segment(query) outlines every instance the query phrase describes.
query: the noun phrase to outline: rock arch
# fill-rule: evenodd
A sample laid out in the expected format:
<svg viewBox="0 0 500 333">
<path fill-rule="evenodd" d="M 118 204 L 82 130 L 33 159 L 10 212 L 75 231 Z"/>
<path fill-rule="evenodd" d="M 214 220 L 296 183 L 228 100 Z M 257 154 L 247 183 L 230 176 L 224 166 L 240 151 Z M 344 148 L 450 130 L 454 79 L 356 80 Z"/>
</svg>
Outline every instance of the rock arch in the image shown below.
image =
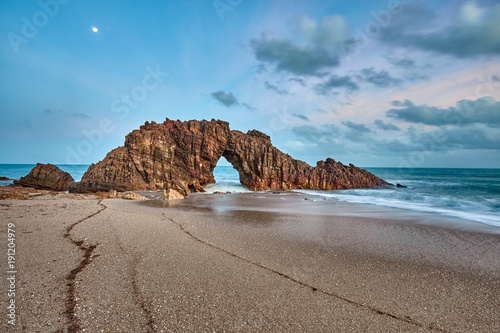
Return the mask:
<svg viewBox="0 0 500 333">
<path fill-rule="evenodd" d="M 184 122 L 166 119 L 164 123 L 147 122 L 137 130 L 132 131 L 126 137 L 124 146 L 115 149 L 108 153 L 104 159 L 96 164 L 92 164 L 79 182 L 73 184 L 70 188 L 70 192 L 91 192 L 115 190 L 119 191 L 138 190 L 161 190 L 173 181 L 178 181 L 191 192 L 204 191 L 204 186 L 215 182 L 213 172 L 219 159 L 224 156 L 240 174 L 240 182 L 251 190 L 316 189 L 328 190 L 380 186 L 389 184 L 366 171 L 352 165 L 346 166 L 332 159 L 318 162 L 317 166 L 313 167 L 302 161 L 296 160 L 280 151 L 271 144 L 270 136 L 255 130 L 244 133 L 230 129 L 228 123 L 220 120 L 202 121 L 192 120 Z"/>
</svg>

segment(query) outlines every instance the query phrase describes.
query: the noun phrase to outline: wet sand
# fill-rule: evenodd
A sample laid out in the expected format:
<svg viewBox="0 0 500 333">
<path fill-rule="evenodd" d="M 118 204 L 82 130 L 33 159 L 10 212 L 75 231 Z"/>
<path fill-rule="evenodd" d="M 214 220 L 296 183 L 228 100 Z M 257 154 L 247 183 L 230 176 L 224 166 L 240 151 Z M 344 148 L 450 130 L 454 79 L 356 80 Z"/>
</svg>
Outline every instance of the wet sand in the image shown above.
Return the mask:
<svg viewBox="0 0 500 333">
<path fill-rule="evenodd" d="M 500 331 L 500 236 L 497 229 L 430 214 L 415 214 L 371 206 L 307 200 L 304 195 L 253 193 L 225 195 L 191 195 L 184 201 L 166 203 L 149 201 L 137 202 L 124 200 L 70 199 L 63 194 L 38 196 L 28 200 L 0 200 L 0 248 L 7 249 L 7 223 L 15 223 L 17 256 L 16 326 L 8 326 L 5 309 L 0 331 L 55 332 L 75 331 L 90 332 L 219 332 L 223 331 L 260 332 L 491 332 Z M 7 304 L 7 293 L 0 294 L 1 304 Z M 5 259 L 0 267 L 7 272 Z"/>
</svg>

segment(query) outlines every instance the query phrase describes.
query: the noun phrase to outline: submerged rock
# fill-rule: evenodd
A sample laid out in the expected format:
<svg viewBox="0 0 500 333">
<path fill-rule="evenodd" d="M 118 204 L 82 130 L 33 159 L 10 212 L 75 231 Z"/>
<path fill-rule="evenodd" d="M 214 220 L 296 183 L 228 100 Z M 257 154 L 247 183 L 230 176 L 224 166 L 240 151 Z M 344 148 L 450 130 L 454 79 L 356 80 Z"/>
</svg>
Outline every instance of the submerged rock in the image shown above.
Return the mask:
<svg viewBox="0 0 500 333">
<path fill-rule="evenodd" d="M 69 173 L 63 171 L 56 166 L 51 164 L 44 164 L 38 163 L 27 175 L 18 180 L 13 181 L 14 185 L 28 187 L 32 187 L 38 189 L 60 191 L 68 191 L 69 186 L 75 181 Z"/>
<path fill-rule="evenodd" d="M 114 149 L 103 160 L 96 164 L 92 164 L 82 178 L 81 182 L 75 183 L 69 188 L 70 192 L 95 192 L 99 191 L 164 190 L 167 197 L 185 194 L 178 188 L 180 183 L 186 192 L 204 192 L 204 186 L 215 182 L 213 172 L 219 159 L 224 156 L 239 173 L 240 183 L 251 190 L 319 189 L 324 190 L 359 188 L 390 185 L 367 171 L 351 165 L 347 166 L 332 159 L 318 162 L 315 168 L 282 152 L 272 145 L 269 136 L 256 130 L 245 133 L 230 129 L 228 123 L 220 120 L 202 121 L 192 120 L 184 122 L 168 120 L 160 124 L 147 122 L 137 130 L 132 131 L 126 137 L 124 146 Z"/>
</svg>

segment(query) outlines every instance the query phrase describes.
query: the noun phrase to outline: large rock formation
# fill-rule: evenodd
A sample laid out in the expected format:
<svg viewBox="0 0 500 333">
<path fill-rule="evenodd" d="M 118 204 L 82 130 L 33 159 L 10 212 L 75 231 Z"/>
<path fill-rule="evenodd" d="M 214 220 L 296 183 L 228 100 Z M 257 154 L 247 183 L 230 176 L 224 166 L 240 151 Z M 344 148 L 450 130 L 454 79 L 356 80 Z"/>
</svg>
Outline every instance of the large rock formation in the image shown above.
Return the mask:
<svg viewBox="0 0 500 333">
<path fill-rule="evenodd" d="M 346 166 L 331 159 L 318 162 L 317 166 L 313 167 L 302 161 L 296 160 L 272 146 L 269 136 L 255 130 L 245 133 L 230 130 L 228 123 L 219 120 L 205 121 L 174 121 L 167 119 L 164 123 L 146 122 L 139 130 L 135 130 L 126 136 L 125 145 L 110 152 L 101 162 L 91 165 L 82 178 L 81 182 L 75 183 L 70 187 L 70 192 L 91 192 L 115 190 L 119 191 L 140 190 L 161 190 L 170 188 L 173 181 L 177 181 L 190 192 L 204 191 L 203 186 L 214 183 L 213 171 L 219 159 L 224 156 L 240 174 L 240 183 L 252 190 L 319 189 L 323 190 L 361 188 L 388 185 L 385 181 L 366 171 L 352 165 Z"/>
<path fill-rule="evenodd" d="M 44 164 L 38 163 L 27 175 L 23 177 L 19 180 L 14 180 L 14 185 L 30 187 L 46 190 L 62 191 L 66 191 L 69 187 L 74 181 L 73 177 L 68 173 L 63 171 L 56 166 L 51 164 Z"/>
</svg>

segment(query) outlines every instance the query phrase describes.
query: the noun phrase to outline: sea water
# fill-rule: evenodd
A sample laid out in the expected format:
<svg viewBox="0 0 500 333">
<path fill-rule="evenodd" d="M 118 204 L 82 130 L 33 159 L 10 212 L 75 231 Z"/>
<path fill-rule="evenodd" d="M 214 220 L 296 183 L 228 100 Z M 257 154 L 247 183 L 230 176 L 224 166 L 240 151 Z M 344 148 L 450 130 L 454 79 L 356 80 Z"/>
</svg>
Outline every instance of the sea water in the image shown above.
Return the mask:
<svg viewBox="0 0 500 333">
<path fill-rule="evenodd" d="M 217 166 L 214 170 L 214 177 L 217 183 L 206 186 L 205 189 L 208 193 L 219 192 L 225 192 L 238 193 L 249 192 L 251 191 L 240 184 L 238 172 L 231 166 Z"/>
<path fill-rule="evenodd" d="M 27 175 L 36 164 L 0 164 L 0 176 L 6 177 L 19 180 L 22 177 Z M 78 165 L 56 164 L 60 169 L 64 171 L 69 173 L 76 181 L 80 181 L 82 176 L 86 172 L 90 165 L 86 164 Z M 6 186 L 12 183 L 12 181 L 0 181 L 0 186 Z"/>
<path fill-rule="evenodd" d="M 336 199 L 340 201 L 371 204 L 408 210 L 434 213 L 461 218 L 500 227 L 500 169 L 458 169 L 436 168 L 365 168 L 381 178 L 395 185 L 399 183 L 408 187 L 402 188 L 392 186 L 368 189 L 326 191 L 296 190 L 303 193 Z M 238 173 L 230 166 L 219 166 L 213 171 L 217 182 L 207 188 L 213 191 L 225 191 L 242 192 L 246 190 L 239 183 Z"/>
<path fill-rule="evenodd" d="M 217 191 L 222 192 L 230 192 L 234 193 L 249 192 L 249 190 L 240 184 L 238 172 L 231 166 L 217 166 L 214 171 L 214 176 L 216 180 L 215 184 L 207 185 L 206 190 L 209 194 Z M 28 174 L 35 165 L 36 164 L 0 164 L 0 176 L 6 177 L 19 180 L 22 177 Z M 56 164 L 60 169 L 69 173 L 76 181 L 80 181 L 83 175 L 87 170 L 90 165 L 86 164 L 78 165 Z M 12 181 L 0 181 L 0 186 L 6 186 L 12 184 Z"/>
<path fill-rule="evenodd" d="M 296 190 L 303 193 L 336 199 L 342 201 L 371 204 L 415 211 L 429 212 L 466 219 L 500 227 L 500 169 L 473 169 L 417 168 L 413 169 L 403 168 L 365 168 L 383 179 L 393 184 L 400 183 L 408 188 L 386 187 L 367 189 L 324 191 Z M 240 184 L 238 172 L 231 166 L 217 166 L 214 171 L 216 183 L 209 185 L 205 188 L 208 193 L 229 191 L 233 193 L 250 192 Z M 32 164 L 0 164 L 0 176 L 18 179 L 27 174 L 36 165 Z M 89 165 L 57 165 L 63 170 L 71 174 L 76 181 L 80 180 Z M 9 185 L 12 181 L 0 181 L 0 185 Z"/>
<path fill-rule="evenodd" d="M 395 185 L 399 183 L 408 187 L 407 188 L 385 187 L 370 189 L 341 190 L 333 191 L 299 191 L 311 195 L 317 195 L 330 198 L 334 198 L 341 201 L 371 204 L 417 211 L 436 213 L 465 219 L 500 227 L 500 169 L 458 169 L 436 168 L 417 168 L 413 169 L 401 168 L 365 168 L 383 179 Z"/>
</svg>

